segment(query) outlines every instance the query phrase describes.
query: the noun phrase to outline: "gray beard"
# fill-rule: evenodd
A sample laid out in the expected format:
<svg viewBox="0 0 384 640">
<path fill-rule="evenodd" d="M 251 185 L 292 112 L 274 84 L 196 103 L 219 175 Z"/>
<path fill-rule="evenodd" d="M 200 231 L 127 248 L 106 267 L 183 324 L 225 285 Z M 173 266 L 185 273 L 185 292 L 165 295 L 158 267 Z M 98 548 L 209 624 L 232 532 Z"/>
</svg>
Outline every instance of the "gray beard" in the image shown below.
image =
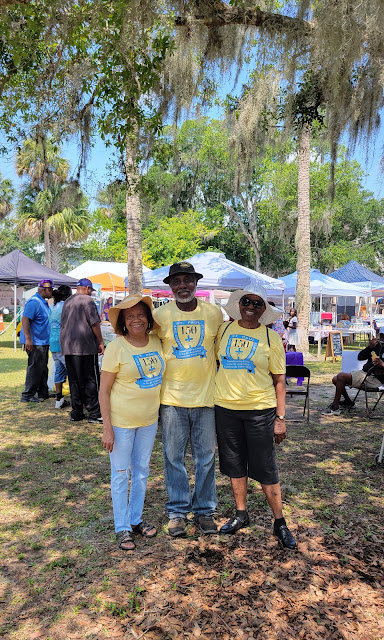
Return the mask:
<svg viewBox="0 0 384 640">
<path fill-rule="evenodd" d="M 174 297 L 175 301 L 181 303 L 181 304 L 186 303 L 192 302 L 195 297 L 195 292 L 191 292 L 190 296 L 189 296 L 186 298 L 185 296 L 181 297 L 178 296 L 178 294 L 175 294 Z"/>
</svg>

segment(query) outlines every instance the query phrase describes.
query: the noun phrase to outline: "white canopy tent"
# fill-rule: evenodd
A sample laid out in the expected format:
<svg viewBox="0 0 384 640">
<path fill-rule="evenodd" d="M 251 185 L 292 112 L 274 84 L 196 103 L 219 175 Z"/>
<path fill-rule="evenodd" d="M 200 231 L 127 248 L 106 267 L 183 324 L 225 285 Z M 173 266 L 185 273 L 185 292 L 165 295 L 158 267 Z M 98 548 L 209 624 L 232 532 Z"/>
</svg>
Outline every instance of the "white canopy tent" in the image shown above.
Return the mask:
<svg viewBox="0 0 384 640">
<path fill-rule="evenodd" d="M 89 260 L 69 271 L 67 275 L 77 279 L 86 277 L 91 279 L 90 276 L 103 273 L 111 273 L 119 276 L 123 278 L 127 277 L 128 268 L 126 262 L 122 263 L 117 262 L 97 261 Z M 151 271 L 143 265 L 143 273 Z"/>
<path fill-rule="evenodd" d="M 282 295 L 284 288 L 284 284 L 282 280 L 275 279 L 252 270 L 237 264 L 227 259 L 224 254 L 215 252 L 205 252 L 207 253 L 197 254 L 185 260 L 193 264 L 196 271 L 203 274 L 203 278 L 199 280 L 197 285 L 199 289 L 214 290 L 220 289 L 227 290 L 245 289 L 250 286 L 252 282 L 262 283 L 266 288 L 269 295 Z M 170 264 L 143 274 L 144 286 L 149 289 L 164 289 L 164 278 L 168 275 Z"/>
</svg>

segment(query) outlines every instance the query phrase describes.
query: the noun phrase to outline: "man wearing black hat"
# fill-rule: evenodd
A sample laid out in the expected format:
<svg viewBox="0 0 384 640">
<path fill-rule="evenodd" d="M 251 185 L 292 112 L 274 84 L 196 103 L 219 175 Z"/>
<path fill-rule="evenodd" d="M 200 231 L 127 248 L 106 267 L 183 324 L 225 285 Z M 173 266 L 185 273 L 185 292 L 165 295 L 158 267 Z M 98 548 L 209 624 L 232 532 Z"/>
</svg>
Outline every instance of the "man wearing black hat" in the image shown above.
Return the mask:
<svg viewBox="0 0 384 640">
<path fill-rule="evenodd" d="M 21 402 L 41 402 L 49 397 L 49 392 L 47 383 L 48 375 L 48 359 L 50 330 L 49 325 L 49 319 L 50 309 L 48 305 L 48 299 L 52 298 L 53 288 L 53 282 L 49 279 L 44 279 L 39 282 L 37 292 L 27 302 L 23 311 L 22 324 L 22 328 L 20 336 L 20 342 L 25 345 L 25 350 L 28 355 L 28 361 L 25 384 L 25 388 L 21 396 Z"/>
<path fill-rule="evenodd" d="M 83 406 L 88 410 L 88 422 L 93 423 L 102 422 L 98 397 L 100 378 L 98 362 L 98 354 L 104 353 L 104 346 L 100 326 L 100 318 L 95 304 L 91 297 L 94 290 L 92 282 L 86 278 L 78 280 L 76 294 L 67 299 L 64 304 L 61 317 L 61 327 L 60 338 L 61 350 L 65 357 L 66 366 L 70 387 L 72 410 L 69 418 L 73 421 L 79 421 L 84 419 Z"/>
<path fill-rule="evenodd" d="M 170 286 L 175 300 L 155 310 L 154 317 L 159 325 L 158 334 L 162 342 L 166 361 L 166 366 L 161 393 L 160 419 L 162 427 L 166 486 L 168 494 L 167 510 L 169 518 L 168 532 L 174 537 L 186 535 L 187 514 L 193 511 L 195 523 L 204 534 L 217 533 L 217 526 L 213 518 L 217 502 L 215 484 L 215 425 L 213 396 L 216 364 L 214 352 L 214 342 L 219 327 L 223 320 L 220 308 L 212 304 L 198 301 L 195 295 L 197 283 L 204 275 L 195 272 L 194 266 L 186 261 L 171 265 L 168 276 L 163 281 Z M 195 467 L 195 485 L 192 497 L 185 465 L 185 456 L 189 440 Z"/>
</svg>

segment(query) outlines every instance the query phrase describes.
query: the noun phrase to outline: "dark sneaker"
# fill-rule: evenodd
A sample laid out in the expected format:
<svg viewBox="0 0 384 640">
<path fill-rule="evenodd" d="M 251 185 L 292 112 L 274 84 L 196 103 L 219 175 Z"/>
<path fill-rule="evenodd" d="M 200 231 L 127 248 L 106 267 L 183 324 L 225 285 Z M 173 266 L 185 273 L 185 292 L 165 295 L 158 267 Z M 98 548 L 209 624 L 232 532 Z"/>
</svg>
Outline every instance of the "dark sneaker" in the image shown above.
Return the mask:
<svg viewBox="0 0 384 640">
<path fill-rule="evenodd" d="M 339 406 L 342 407 L 348 408 L 353 405 L 353 404 L 352 400 L 348 399 L 349 400 L 345 399 L 340 401 Z"/>
<path fill-rule="evenodd" d="M 340 415 L 341 413 L 341 412 L 340 408 L 332 404 L 330 404 L 327 408 L 322 411 L 322 415 Z"/>
<path fill-rule="evenodd" d="M 81 421 L 85 419 L 85 416 L 84 415 L 79 417 L 75 417 L 71 415 L 70 417 L 70 421 L 75 421 L 73 422 L 80 421 Z"/>
<path fill-rule="evenodd" d="M 25 402 L 40 403 L 44 401 L 44 399 L 39 397 L 33 396 L 34 397 L 26 398 L 21 398 L 21 402 Z"/>
<path fill-rule="evenodd" d="M 291 550 L 296 548 L 296 542 L 294 537 L 286 525 L 281 525 L 278 527 L 274 527 L 273 531 L 275 536 L 277 537 L 282 546 Z"/>
<path fill-rule="evenodd" d="M 194 522 L 197 527 L 198 526 L 203 534 L 217 534 L 217 525 L 212 515 L 194 515 Z"/>
<path fill-rule="evenodd" d="M 92 418 L 94 417 L 88 417 L 88 423 L 92 423 L 103 424 L 103 420 L 102 417 Z"/>
<path fill-rule="evenodd" d="M 186 519 L 184 518 L 172 518 L 169 520 L 168 527 L 168 532 L 170 536 L 175 537 L 181 537 L 186 535 Z"/>
</svg>

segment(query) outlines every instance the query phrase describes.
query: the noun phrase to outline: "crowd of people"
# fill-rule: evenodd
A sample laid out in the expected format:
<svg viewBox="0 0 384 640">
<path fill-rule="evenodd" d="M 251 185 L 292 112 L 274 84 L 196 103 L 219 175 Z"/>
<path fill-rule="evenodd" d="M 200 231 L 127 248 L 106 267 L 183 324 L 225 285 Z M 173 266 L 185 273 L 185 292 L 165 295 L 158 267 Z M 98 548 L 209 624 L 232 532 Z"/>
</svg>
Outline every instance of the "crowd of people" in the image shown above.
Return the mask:
<svg viewBox="0 0 384 640">
<path fill-rule="evenodd" d="M 285 356 L 281 336 L 270 328 L 282 313 L 268 302 L 263 286 L 232 292 L 225 308 L 231 320 L 225 323 L 219 306 L 201 301 L 195 295 L 198 280 L 203 277 L 188 261 L 172 264 L 164 283 L 170 286 L 175 300 L 154 310 L 150 296 L 130 295 L 115 306 L 108 306 L 108 317 L 118 337 L 104 349 L 97 309 L 91 297 L 94 285 L 87 279 L 78 280 L 75 295 L 60 287 L 54 293 L 52 281 L 40 281 L 37 293 L 26 303 L 22 323 L 22 341 L 28 354 L 27 376 L 22 402 L 40 402 L 49 397 L 46 372 L 51 331 L 56 339 L 50 344 L 55 363 L 56 407 L 64 406 L 62 388 L 64 376 L 68 374 L 72 405 L 70 419 L 76 422 L 85 419 L 85 407 L 88 421 L 103 423 L 102 443 L 110 458 L 112 503 L 117 544 L 122 550 L 135 550 L 134 533 L 151 539 L 157 532 L 154 525 L 143 520 L 143 510 L 151 455 L 160 416 L 163 446 L 169 535 L 176 538 L 187 534 L 188 513 L 193 513 L 194 523 L 203 534 L 217 534 L 218 528 L 214 517 L 217 506 L 215 470 L 215 450 L 217 441 L 221 473 L 230 478 L 234 501 L 233 515 L 218 531 L 229 536 L 250 523 L 247 507 L 248 477 L 259 482 L 274 515 L 273 532 L 284 548 L 295 549 L 296 542 L 284 519 L 275 447 L 286 438 L 285 409 Z M 194 465 L 194 485 L 191 489 L 185 461 L 188 444 L 191 449 Z M 47 302 L 53 295 L 55 302 L 51 313 Z M 103 353 L 100 381 L 98 358 Z M 297 320 L 288 328 L 293 331 L 297 328 Z"/>
</svg>

